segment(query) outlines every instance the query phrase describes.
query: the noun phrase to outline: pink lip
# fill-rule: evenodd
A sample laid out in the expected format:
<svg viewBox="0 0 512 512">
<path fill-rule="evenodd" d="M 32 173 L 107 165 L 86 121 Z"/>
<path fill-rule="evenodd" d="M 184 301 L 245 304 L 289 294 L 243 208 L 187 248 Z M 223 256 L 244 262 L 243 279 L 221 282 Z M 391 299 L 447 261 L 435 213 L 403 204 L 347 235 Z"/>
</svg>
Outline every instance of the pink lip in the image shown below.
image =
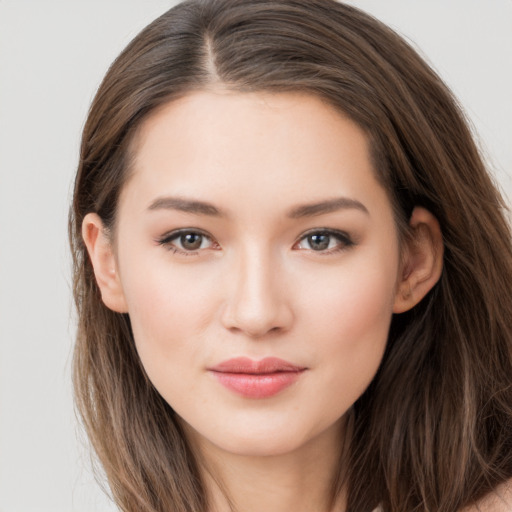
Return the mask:
<svg viewBox="0 0 512 512">
<path fill-rule="evenodd" d="M 221 384 L 232 391 L 249 398 L 265 398 L 273 396 L 296 382 L 306 368 L 297 366 L 278 358 L 269 357 L 259 361 L 254 361 L 245 357 L 241 357 L 225 361 L 216 366 L 209 369 Z"/>
</svg>

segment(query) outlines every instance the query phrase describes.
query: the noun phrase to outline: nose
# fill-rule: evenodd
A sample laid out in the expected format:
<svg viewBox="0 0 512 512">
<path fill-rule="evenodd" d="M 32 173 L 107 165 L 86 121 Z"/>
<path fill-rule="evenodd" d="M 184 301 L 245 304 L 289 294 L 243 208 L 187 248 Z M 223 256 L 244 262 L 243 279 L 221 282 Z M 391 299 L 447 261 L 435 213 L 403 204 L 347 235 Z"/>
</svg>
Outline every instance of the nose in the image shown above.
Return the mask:
<svg viewBox="0 0 512 512">
<path fill-rule="evenodd" d="M 237 261 L 231 272 L 230 279 L 233 285 L 229 287 L 230 293 L 226 300 L 222 314 L 222 322 L 225 328 L 233 332 L 242 333 L 252 338 L 261 338 L 268 334 L 287 331 L 291 327 L 293 320 L 293 313 L 285 284 L 281 278 L 280 265 L 270 257 L 256 250 L 247 250 Z"/>
</svg>

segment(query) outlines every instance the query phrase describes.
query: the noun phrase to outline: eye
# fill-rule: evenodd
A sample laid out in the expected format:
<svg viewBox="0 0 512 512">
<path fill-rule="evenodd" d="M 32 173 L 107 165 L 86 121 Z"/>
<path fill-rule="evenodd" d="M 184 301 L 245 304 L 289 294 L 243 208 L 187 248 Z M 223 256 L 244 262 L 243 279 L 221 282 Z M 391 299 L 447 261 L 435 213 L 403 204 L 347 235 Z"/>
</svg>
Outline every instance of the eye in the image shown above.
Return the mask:
<svg viewBox="0 0 512 512">
<path fill-rule="evenodd" d="M 218 244 L 215 243 L 211 237 L 200 231 L 187 229 L 181 229 L 167 234 L 162 238 L 158 240 L 159 244 L 175 252 L 187 255 L 192 255 L 197 253 L 198 251 L 206 249 L 214 249 L 218 248 Z"/>
<path fill-rule="evenodd" d="M 294 245 L 294 249 L 309 250 L 326 254 L 330 254 L 336 252 L 346 249 L 354 245 L 354 244 L 349 235 L 343 231 L 322 229 L 308 232 Z"/>
</svg>

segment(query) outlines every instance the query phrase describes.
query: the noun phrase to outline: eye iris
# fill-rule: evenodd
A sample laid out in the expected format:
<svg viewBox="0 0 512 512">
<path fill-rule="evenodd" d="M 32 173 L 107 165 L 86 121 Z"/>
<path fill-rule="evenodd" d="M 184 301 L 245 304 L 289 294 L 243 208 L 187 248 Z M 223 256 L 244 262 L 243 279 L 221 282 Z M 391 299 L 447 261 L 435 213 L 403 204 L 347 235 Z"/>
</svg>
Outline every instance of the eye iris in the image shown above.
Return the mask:
<svg viewBox="0 0 512 512">
<path fill-rule="evenodd" d="M 202 241 L 203 236 L 201 234 L 193 233 L 188 233 L 180 236 L 180 241 L 184 249 L 191 250 L 195 250 L 200 248 Z"/>
<path fill-rule="evenodd" d="M 330 236 L 327 234 L 314 234 L 308 236 L 308 242 L 311 248 L 318 251 L 327 249 L 329 245 L 330 240 Z"/>
</svg>

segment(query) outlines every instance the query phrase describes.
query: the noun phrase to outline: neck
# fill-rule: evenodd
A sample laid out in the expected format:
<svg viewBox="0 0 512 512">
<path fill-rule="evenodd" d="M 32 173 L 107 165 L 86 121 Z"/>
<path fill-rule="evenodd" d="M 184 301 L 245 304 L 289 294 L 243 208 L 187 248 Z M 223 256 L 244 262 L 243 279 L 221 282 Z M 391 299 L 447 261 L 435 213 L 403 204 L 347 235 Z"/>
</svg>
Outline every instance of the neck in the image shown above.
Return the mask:
<svg viewBox="0 0 512 512">
<path fill-rule="evenodd" d="M 248 456 L 226 452 L 202 439 L 198 443 L 204 470 L 203 476 L 209 496 L 210 508 L 211 512 L 260 512 L 264 510 L 268 512 L 329 512 L 345 512 L 345 495 L 343 491 L 334 498 L 334 484 L 345 453 L 344 446 L 345 430 L 342 425 L 337 424 L 291 453 L 259 456 Z"/>
</svg>

